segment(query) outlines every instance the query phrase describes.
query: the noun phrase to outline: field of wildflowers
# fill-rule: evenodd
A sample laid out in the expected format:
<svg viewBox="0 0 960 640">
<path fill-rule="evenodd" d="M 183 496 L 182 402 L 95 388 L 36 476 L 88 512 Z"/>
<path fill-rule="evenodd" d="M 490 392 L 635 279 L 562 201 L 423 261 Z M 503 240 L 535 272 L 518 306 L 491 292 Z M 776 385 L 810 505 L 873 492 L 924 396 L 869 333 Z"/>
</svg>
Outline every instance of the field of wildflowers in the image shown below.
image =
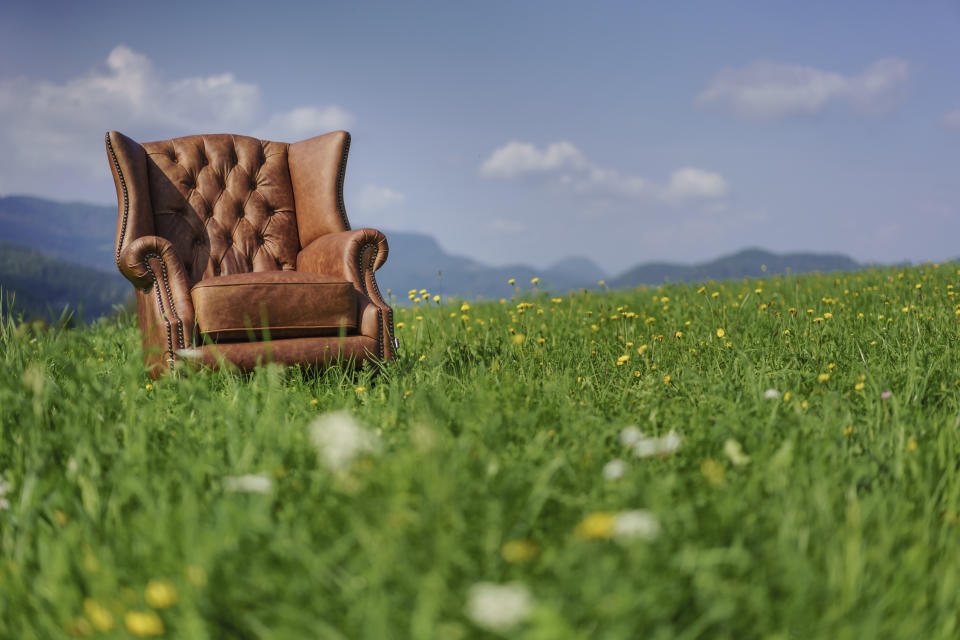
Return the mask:
<svg viewBox="0 0 960 640">
<path fill-rule="evenodd" d="M 378 374 L 331 369 L 318 376 L 268 366 L 249 376 L 184 370 L 152 383 L 142 371 L 137 330 L 131 318 L 107 319 L 88 329 L 54 330 L 0 318 L 0 638 L 539 638 L 956 638 L 960 632 L 960 361 L 957 349 L 960 273 L 957 263 L 862 272 L 554 295 L 534 285 L 507 285 L 502 301 L 452 301 L 415 289 L 396 314 L 401 356 Z"/>
</svg>

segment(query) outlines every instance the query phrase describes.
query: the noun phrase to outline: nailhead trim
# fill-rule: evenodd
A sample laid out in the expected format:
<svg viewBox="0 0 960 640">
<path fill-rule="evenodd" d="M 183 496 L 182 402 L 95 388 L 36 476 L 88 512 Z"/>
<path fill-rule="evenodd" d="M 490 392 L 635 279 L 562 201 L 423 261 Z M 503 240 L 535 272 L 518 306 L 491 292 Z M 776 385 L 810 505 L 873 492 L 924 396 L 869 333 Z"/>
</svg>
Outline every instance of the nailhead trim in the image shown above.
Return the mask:
<svg viewBox="0 0 960 640">
<path fill-rule="evenodd" d="M 154 281 L 154 287 L 162 319 L 163 319 L 166 326 L 169 358 L 167 360 L 170 364 L 171 370 L 175 361 L 175 356 L 173 346 L 172 332 L 171 325 L 166 313 L 164 312 L 162 299 L 159 288 L 159 283 L 156 274 L 145 257 L 144 264 L 150 273 Z"/>
<path fill-rule="evenodd" d="M 364 293 L 368 298 L 372 298 L 376 301 L 384 302 L 374 275 L 374 268 L 379 249 L 377 243 L 366 243 L 359 248 L 358 255 L 358 273 Z M 378 342 L 380 359 L 384 358 L 385 352 L 384 342 L 388 339 L 394 341 L 392 308 L 387 305 L 387 329 L 384 333 L 384 309 L 377 303 L 379 341 Z M 368 248 L 372 248 L 369 270 L 371 284 L 375 299 L 368 288 L 362 261 L 363 252 Z"/>
<path fill-rule="evenodd" d="M 340 216 L 341 215 L 342 221 L 346 230 L 352 230 L 346 214 L 343 192 L 347 159 L 351 140 L 350 134 L 346 133 L 338 175 L 337 188 L 337 203 Z"/>
<path fill-rule="evenodd" d="M 145 255 L 145 264 L 150 257 L 157 258 L 160 262 L 162 275 L 170 309 L 176 321 L 177 325 L 179 342 L 178 348 L 185 348 L 185 341 L 183 331 L 183 323 L 177 312 L 173 301 L 171 288 L 166 265 L 162 257 L 158 254 L 151 252 Z"/>
<path fill-rule="evenodd" d="M 106 143 L 119 178 L 122 190 L 123 198 L 123 211 L 121 229 L 118 239 L 116 249 L 115 261 L 119 269 L 119 260 L 128 220 L 129 206 L 128 192 L 126 182 L 116 155 L 111 142 L 109 132 L 105 136 Z"/>
</svg>

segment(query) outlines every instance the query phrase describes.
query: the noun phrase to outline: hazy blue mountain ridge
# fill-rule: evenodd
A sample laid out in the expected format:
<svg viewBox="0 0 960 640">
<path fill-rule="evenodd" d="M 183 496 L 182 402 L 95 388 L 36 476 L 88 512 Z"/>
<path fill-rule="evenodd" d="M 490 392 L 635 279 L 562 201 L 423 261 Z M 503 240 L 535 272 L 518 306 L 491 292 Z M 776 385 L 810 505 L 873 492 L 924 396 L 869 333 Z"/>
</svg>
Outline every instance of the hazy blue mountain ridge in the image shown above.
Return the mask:
<svg viewBox="0 0 960 640">
<path fill-rule="evenodd" d="M 389 259 L 376 275 L 382 292 L 390 290 L 395 301 L 404 302 L 410 289 L 427 289 L 430 293 L 446 296 L 497 298 L 510 296 L 515 290 L 507 281 L 514 278 L 519 289 L 528 290 L 531 278 L 540 277 L 540 287 L 557 293 L 596 286 L 603 279 L 612 288 L 624 288 L 647 284 L 760 277 L 783 273 L 852 270 L 863 266 L 845 255 L 809 253 L 776 254 L 760 249 L 749 249 L 694 265 L 665 262 L 642 263 L 618 275 L 610 274 L 586 257 L 567 257 L 542 270 L 525 264 L 494 266 L 446 252 L 434 238 L 425 234 L 384 230 L 390 246 Z M 0 289 L 16 292 L 17 306 L 35 315 L 45 315 L 47 306 L 59 310 L 65 303 L 74 308 L 82 304 L 88 319 L 125 300 L 133 288 L 116 272 L 113 253 L 117 211 L 115 207 L 80 203 L 62 203 L 32 197 L 10 196 L 0 198 L 0 262 Z"/>
</svg>

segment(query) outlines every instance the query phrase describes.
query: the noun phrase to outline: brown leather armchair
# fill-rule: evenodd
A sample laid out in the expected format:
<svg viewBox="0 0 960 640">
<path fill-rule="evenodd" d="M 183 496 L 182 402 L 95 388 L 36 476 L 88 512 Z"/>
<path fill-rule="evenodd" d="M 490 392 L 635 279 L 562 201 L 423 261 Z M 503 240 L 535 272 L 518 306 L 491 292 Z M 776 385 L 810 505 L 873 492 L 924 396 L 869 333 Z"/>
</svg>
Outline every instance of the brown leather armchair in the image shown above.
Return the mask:
<svg viewBox="0 0 960 640">
<path fill-rule="evenodd" d="M 154 379 L 182 358 L 216 367 L 227 361 L 246 371 L 265 361 L 320 367 L 334 360 L 392 359 L 395 347 L 392 309 L 382 298 L 373 274 L 387 259 L 388 245 L 382 232 L 370 229 L 351 230 L 343 201 L 343 183 L 350 141 L 348 132 L 339 131 L 291 144 L 226 134 L 192 136 L 141 144 L 115 131 L 106 133 L 107 152 L 117 191 L 118 217 L 115 260 L 120 271 L 134 284 L 146 366 Z"/>
</svg>

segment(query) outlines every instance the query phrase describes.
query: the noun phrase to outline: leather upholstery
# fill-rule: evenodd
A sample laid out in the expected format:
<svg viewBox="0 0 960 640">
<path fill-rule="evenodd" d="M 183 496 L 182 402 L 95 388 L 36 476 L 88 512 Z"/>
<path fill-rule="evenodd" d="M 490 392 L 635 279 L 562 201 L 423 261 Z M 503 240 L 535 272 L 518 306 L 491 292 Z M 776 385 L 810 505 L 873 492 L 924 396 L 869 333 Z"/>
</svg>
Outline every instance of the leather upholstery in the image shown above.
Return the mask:
<svg viewBox="0 0 960 640">
<path fill-rule="evenodd" d="M 248 340 L 251 335 L 256 339 L 332 335 L 355 333 L 357 326 L 357 296 L 351 283 L 328 276 L 290 271 L 236 274 L 202 280 L 193 287 L 191 294 L 199 332 L 203 337 L 216 342 Z"/>
<path fill-rule="evenodd" d="M 376 338 L 360 335 L 345 338 L 333 337 L 293 338 L 260 343 L 252 342 L 221 343 L 202 346 L 190 353 L 191 357 L 184 358 L 190 364 L 200 364 L 211 367 L 233 365 L 244 371 L 249 371 L 259 365 L 269 362 L 290 365 L 300 364 L 317 368 L 338 360 L 358 362 L 375 357 L 378 349 Z"/>
<path fill-rule="evenodd" d="M 202 333 L 207 340 L 247 340 L 247 325 L 230 326 L 240 319 L 254 327 L 266 311 L 269 333 L 273 341 L 218 345 L 222 355 L 245 369 L 272 354 L 284 354 L 282 362 L 294 362 L 298 353 L 314 365 L 343 357 L 390 359 L 393 355 L 393 312 L 380 295 L 373 273 L 385 260 L 388 246 L 382 233 L 371 229 L 350 230 L 342 193 L 350 136 L 343 130 L 291 144 L 226 134 L 198 135 L 141 144 L 113 130 L 106 135 L 107 152 L 117 191 L 118 207 L 116 259 L 119 270 L 137 287 L 138 318 L 144 341 L 144 357 L 152 376 L 160 375 L 162 365 L 177 361 L 179 351 L 190 350 Z M 287 288 L 300 276 L 297 286 L 313 287 L 300 304 L 290 304 L 297 296 L 285 296 L 269 287 Z M 229 290 L 227 277 L 245 282 L 243 295 L 225 294 Z M 321 334 L 340 331 L 345 330 L 345 337 L 325 338 Z M 243 327 L 243 334 L 225 331 Z M 223 286 L 211 286 L 223 277 Z"/>
<path fill-rule="evenodd" d="M 287 162 L 287 144 L 222 134 L 189 137 L 144 144 L 150 198 L 157 234 L 170 240 L 193 281 L 221 275 L 276 270 L 293 270 L 299 246 L 293 194 Z"/>
</svg>

